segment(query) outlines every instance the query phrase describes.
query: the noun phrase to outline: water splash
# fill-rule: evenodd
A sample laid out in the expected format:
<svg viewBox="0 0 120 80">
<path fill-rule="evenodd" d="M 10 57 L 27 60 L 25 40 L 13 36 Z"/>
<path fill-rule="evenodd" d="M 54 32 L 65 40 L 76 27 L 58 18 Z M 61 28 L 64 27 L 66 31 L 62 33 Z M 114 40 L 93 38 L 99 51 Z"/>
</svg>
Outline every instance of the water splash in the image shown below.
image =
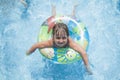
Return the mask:
<svg viewBox="0 0 120 80">
<path fill-rule="evenodd" d="M 119 25 L 120 19 L 120 0 L 99 0 L 101 1 L 94 0 L 90 1 L 78 0 L 74 1 L 76 2 L 70 1 L 66 1 L 62 0 L 54 2 L 54 0 L 31 0 L 29 4 L 29 7 L 25 8 L 20 2 L 19 0 L 0 0 L 0 76 L 2 80 L 56 80 L 119 80 L 120 78 L 120 68 L 119 70 L 120 64 L 119 65 L 120 61 L 119 59 L 120 55 L 120 48 L 119 50 L 120 42 L 120 23 Z M 45 59 L 39 53 L 39 51 L 33 52 L 35 53 L 30 56 L 26 56 L 25 53 L 28 48 L 34 43 L 37 41 L 37 38 L 40 26 L 51 14 L 51 4 L 52 2 L 55 6 L 56 5 L 58 15 L 59 14 L 70 15 L 71 13 L 72 7 L 77 1 L 79 2 L 80 1 L 80 3 L 76 10 L 76 16 L 81 19 L 82 22 L 86 24 L 88 30 L 90 35 L 90 45 L 88 51 L 88 55 L 90 63 L 93 65 L 92 70 L 94 74 L 91 76 L 85 73 L 85 68 L 82 61 L 77 62 L 72 64 L 65 65 L 55 64 Z"/>
</svg>

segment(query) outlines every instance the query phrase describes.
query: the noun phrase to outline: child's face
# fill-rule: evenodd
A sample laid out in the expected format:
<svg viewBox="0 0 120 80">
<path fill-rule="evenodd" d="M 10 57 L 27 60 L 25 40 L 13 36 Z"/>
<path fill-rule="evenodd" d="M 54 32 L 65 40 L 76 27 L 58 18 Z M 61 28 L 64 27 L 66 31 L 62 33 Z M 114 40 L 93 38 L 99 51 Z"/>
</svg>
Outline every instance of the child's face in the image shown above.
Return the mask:
<svg viewBox="0 0 120 80">
<path fill-rule="evenodd" d="M 60 31 L 58 32 L 54 35 L 53 36 L 54 44 L 55 42 L 56 46 L 60 47 L 64 47 L 67 43 L 68 39 L 68 37 L 65 31 L 63 32 L 64 31 Z"/>
</svg>

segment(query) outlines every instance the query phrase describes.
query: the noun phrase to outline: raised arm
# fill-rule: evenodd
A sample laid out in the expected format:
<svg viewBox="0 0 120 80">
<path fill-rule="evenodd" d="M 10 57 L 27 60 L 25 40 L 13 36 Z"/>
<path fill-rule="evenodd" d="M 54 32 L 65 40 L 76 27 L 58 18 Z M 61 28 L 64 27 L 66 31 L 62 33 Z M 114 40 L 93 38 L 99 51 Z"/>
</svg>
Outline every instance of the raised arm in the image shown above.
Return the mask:
<svg viewBox="0 0 120 80">
<path fill-rule="evenodd" d="M 93 74 L 92 73 L 89 66 L 88 59 L 86 52 L 82 47 L 70 38 L 69 39 L 69 46 L 76 51 L 81 55 L 87 70 L 89 73 L 89 74 Z"/>
<path fill-rule="evenodd" d="M 39 42 L 35 44 L 28 50 L 26 54 L 29 55 L 35 51 L 36 49 L 41 48 L 39 49 L 50 47 L 52 47 L 52 38 L 51 40 L 40 42 Z"/>
<path fill-rule="evenodd" d="M 88 60 L 86 52 L 82 47 L 70 38 L 69 39 L 69 46 L 73 49 L 79 53 L 81 54 L 79 55 L 81 55 L 85 65 L 88 66 Z"/>
</svg>

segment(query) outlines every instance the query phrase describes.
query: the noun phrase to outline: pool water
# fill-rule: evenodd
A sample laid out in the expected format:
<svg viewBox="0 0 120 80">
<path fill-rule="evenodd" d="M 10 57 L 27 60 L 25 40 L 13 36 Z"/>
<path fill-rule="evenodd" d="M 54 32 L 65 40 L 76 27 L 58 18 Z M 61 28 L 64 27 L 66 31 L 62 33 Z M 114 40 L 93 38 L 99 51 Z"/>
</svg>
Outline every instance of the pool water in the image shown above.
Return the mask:
<svg viewBox="0 0 120 80">
<path fill-rule="evenodd" d="M 0 0 L 0 80 L 120 80 L 120 26 L 120 0 L 74 0 L 76 1 L 71 0 L 67 1 L 68 0 L 27 0 L 25 1 L 29 4 L 26 8 L 19 0 Z M 25 55 L 26 51 L 36 42 L 37 42 L 38 33 L 39 33 L 40 26 L 50 15 L 51 17 L 51 4 L 56 5 L 57 13 L 58 14 L 66 15 L 70 15 L 73 7 L 76 3 L 80 3 L 79 4 L 76 8 L 76 17 L 80 19 L 86 26 L 89 33 L 90 39 L 89 47 L 87 52 L 89 60 L 90 65 L 93 73 L 93 75 L 88 75 L 82 60 L 79 61 L 71 64 L 61 65 L 63 64 L 56 64 L 46 59 L 40 54 L 38 50 L 35 51 L 32 55 L 28 56 Z"/>
</svg>

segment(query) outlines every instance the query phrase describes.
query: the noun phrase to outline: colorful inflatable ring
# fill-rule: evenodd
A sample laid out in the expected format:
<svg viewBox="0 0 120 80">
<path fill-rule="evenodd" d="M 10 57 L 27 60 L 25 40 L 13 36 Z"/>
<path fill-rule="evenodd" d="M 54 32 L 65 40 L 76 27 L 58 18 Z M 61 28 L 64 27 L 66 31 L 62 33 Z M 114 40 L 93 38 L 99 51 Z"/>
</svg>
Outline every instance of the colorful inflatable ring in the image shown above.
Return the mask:
<svg viewBox="0 0 120 80">
<path fill-rule="evenodd" d="M 53 27 L 55 23 L 64 23 L 68 26 L 70 37 L 80 45 L 87 51 L 89 42 L 89 35 L 87 30 L 84 24 L 79 20 L 70 18 L 71 17 L 63 16 L 57 16 L 53 17 L 53 16 L 49 18 L 41 25 L 39 34 L 38 39 L 39 42 L 44 41 L 45 41 L 51 38 L 52 34 L 52 29 L 51 31 L 47 29 L 49 29 L 49 27 Z M 81 59 L 81 58 L 80 54 L 73 50 L 74 49 L 68 48 L 46 48 L 42 49 L 39 49 L 40 53 L 47 58 L 57 63 L 61 64 L 65 64 L 72 63 Z M 49 33 L 46 31 L 50 31 Z"/>
</svg>

